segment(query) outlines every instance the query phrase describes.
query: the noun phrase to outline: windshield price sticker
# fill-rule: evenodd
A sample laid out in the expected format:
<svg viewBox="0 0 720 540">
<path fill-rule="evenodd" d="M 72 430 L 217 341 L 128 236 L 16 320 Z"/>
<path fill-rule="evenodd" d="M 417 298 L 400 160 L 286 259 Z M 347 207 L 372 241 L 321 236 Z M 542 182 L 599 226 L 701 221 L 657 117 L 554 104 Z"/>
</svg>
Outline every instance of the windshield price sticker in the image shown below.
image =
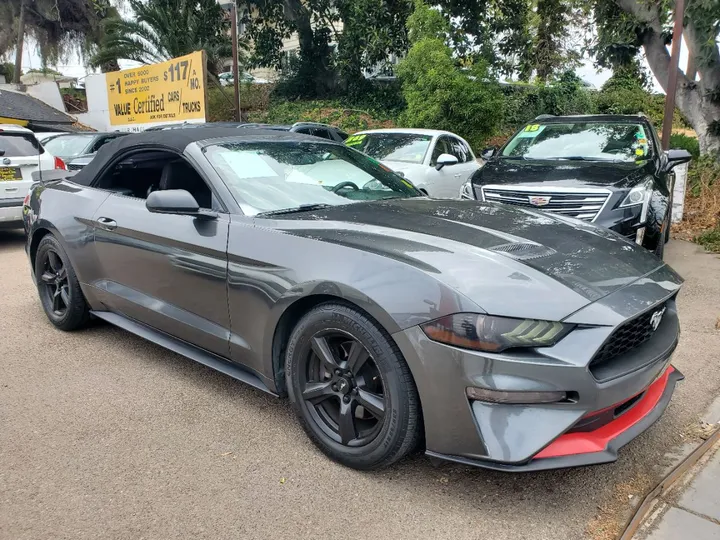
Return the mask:
<svg viewBox="0 0 720 540">
<path fill-rule="evenodd" d="M 359 146 L 366 137 L 365 133 L 360 135 L 355 135 L 348 137 L 345 141 L 345 145 L 348 146 Z"/>
<path fill-rule="evenodd" d="M 522 132 L 518 134 L 517 138 L 533 138 L 537 136 L 545 129 L 545 125 L 536 124 L 532 124 L 525 127 Z"/>
</svg>

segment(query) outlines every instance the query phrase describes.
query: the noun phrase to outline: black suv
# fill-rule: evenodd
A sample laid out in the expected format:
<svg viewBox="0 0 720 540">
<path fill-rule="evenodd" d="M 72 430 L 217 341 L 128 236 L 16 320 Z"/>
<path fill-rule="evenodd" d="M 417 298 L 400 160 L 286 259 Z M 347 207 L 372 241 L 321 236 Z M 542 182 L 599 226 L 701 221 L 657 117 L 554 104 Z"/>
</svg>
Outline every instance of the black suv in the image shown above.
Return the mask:
<svg viewBox="0 0 720 540">
<path fill-rule="evenodd" d="M 542 115 L 521 128 L 500 150 L 490 148 L 483 151 L 482 156 L 487 161 L 461 189 L 461 197 L 536 208 L 591 222 L 612 230 L 654 252 L 662 258 L 665 243 L 669 237 L 674 181 L 673 167 L 692 158 L 686 150 L 662 151 L 656 131 L 646 117 L 639 115 L 556 116 Z"/>
</svg>

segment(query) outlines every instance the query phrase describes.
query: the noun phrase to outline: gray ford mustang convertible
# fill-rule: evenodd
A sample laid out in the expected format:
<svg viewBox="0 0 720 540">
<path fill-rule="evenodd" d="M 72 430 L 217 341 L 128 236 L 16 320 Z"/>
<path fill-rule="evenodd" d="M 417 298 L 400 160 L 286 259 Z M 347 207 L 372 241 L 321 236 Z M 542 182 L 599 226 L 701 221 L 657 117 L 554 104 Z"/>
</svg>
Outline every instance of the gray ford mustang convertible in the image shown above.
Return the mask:
<svg viewBox="0 0 720 540">
<path fill-rule="evenodd" d="M 104 145 L 92 162 L 73 177 L 42 177 L 24 202 L 27 250 L 42 305 L 50 321 L 61 330 L 78 330 L 95 316 L 272 394 L 288 396 L 309 437 L 326 454 L 349 467 L 371 469 L 389 465 L 421 445 L 431 457 L 507 471 L 526 471 L 615 461 L 618 449 L 651 425 L 664 411 L 681 376 L 669 363 L 680 332 L 675 301 L 682 279 L 653 254 L 612 232 L 575 220 L 530 209 L 464 200 L 426 199 L 408 182 L 371 159 L 343 145 L 298 134 L 208 127 L 130 135 Z"/>
</svg>

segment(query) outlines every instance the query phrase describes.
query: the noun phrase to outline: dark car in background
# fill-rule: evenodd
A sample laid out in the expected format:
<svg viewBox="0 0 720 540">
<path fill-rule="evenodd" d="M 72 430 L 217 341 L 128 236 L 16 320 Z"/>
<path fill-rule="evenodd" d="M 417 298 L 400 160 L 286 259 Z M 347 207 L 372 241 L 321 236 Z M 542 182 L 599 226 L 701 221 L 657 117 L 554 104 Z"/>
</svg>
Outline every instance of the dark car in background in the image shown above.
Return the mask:
<svg viewBox="0 0 720 540">
<path fill-rule="evenodd" d="M 309 135 L 337 142 L 344 142 L 349 136 L 347 133 L 336 127 L 320 123 L 310 122 L 297 122 L 291 125 L 264 124 L 258 123 L 249 123 L 238 126 L 241 128 L 259 128 L 267 130 L 284 131 Z"/>
<path fill-rule="evenodd" d="M 129 134 L 125 132 L 109 132 L 105 133 L 97 132 L 87 132 L 85 133 L 71 133 L 54 136 L 43 143 L 44 148 L 53 155 L 67 161 L 80 156 L 95 153 L 105 144 L 119 137 Z"/>
<path fill-rule="evenodd" d="M 128 134 L 125 132 L 87 132 L 85 133 L 71 133 L 53 136 L 44 142 L 43 145 L 48 152 L 54 156 L 61 158 L 66 163 L 68 170 L 81 170 L 87 163 L 93 159 L 95 153 L 104 145 L 111 141 Z"/>
<path fill-rule="evenodd" d="M 683 150 L 662 151 L 656 131 L 646 117 L 638 115 L 561 116 L 542 115 L 524 126 L 499 150 L 488 149 L 482 153 L 487 162 L 461 189 L 460 197 L 539 209 L 590 222 L 614 231 L 662 257 L 671 222 L 674 167 L 691 159 L 690 154 Z"/>
<path fill-rule="evenodd" d="M 104 146 L 90 164 L 78 173 L 51 172 L 28 195 L 24 216 L 30 265 L 43 309 L 53 325 L 67 331 L 84 327 L 93 315 L 274 395 L 287 396 L 309 437 L 326 454 L 349 467 L 372 469 L 390 465 L 422 444 L 431 457 L 501 470 L 528 471 L 615 461 L 618 449 L 650 426 L 664 411 L 681 376 L 669 363 L 680 333 L 675 298 L 683 281 L 669 266 L 642 248 L 591 224 L 529 209 L 464 200 L 431 199 L 373 159 L 341 144 L 300 134 L 254 129 L 206 128 L 130 135 Z"/>
</svg>

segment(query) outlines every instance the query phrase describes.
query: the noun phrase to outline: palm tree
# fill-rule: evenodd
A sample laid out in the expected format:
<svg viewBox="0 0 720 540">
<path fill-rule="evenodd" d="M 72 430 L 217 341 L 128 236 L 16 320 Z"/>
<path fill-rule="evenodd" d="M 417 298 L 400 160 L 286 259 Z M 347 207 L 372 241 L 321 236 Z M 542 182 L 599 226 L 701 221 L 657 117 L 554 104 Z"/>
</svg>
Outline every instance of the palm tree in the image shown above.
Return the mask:
<svg viewBox="0 0 720 540">
<path fill-rule="evenodd" d="M 208 70 L 216 75 L 221 67 L 221 60 L 232 55 L 232 46 L 228 31 L 230 22 L 216 0 L 128 0 L 134 15 L 132 19 L 112 18 L 104 21 L 105 37 L 101 42 L 98 52 L 91 60 L 92 65 L 100 65 L 110 59 L 122 59 L 135 61 L 145 64 L 156 63 L 204 49 L 207 57 Z"/>
</svg>

